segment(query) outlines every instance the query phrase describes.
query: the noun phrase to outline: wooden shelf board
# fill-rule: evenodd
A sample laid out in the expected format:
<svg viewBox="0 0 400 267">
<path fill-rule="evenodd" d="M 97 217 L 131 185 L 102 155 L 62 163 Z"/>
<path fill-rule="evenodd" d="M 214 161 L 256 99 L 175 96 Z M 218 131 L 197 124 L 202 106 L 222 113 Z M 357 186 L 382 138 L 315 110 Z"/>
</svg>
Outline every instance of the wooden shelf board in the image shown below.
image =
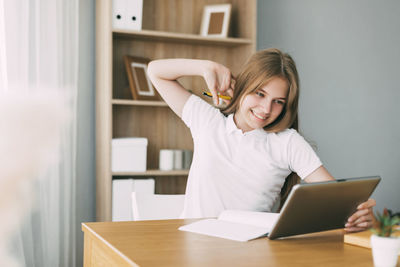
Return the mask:
<svg viewBox="0 0 400 267">
<path fill-rule="evenodd" d="M 122 105 L 141 106 L 153 106 L 168 107 L 168 105 L 163 101 L 153 101 L 135 100 L 118 99 L 114 99 L 110 102 L 114 105 Z"/>
<path fill-rule="evenodd" d="M 115 176 L 171 176 L 188 175 L 189 171 L 190 170 L 175 170 L 167 171 L 159 170 L 153 169 L 155 170 L 148 170 L 145 172 L 113 172 L 112 175 Z"/>
<path fill-rule="evenodd" d="M 159 31 L 146 30 L 136 31 L 132 31 L 115 29 L 113 32 L 113 38 L 133 38 L 141 40 L 172 42 L 185 43 L 201 45 L 218 45 L 231 46 L 248 45 L 253 43 L 252 39 L 238 38 L 223 38 L 207 37 L 199 35 L 193 34 L 176 33 Z"/>
</svg>

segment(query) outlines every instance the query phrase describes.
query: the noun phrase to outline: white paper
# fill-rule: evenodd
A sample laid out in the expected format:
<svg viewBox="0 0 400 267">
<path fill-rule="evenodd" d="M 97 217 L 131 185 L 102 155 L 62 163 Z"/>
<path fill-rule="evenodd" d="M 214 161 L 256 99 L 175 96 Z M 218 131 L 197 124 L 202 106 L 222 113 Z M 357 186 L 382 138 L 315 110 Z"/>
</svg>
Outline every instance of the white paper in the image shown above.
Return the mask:
<svg viewBox="0 0 400 267">
<path fill-rule="evenodd" d="M 219 215 L 218 220 L 233 222 L 249 225 L 261 227 L 271 229 L 274 225 L 279 216 L 279 213 L 261 212 L 250 211 L 234 210 L 225 210 Z"/>
<path fill-rule="evenodd" d="M 249 211 L 227 210 L 220 214 L 219 219 L 206 219 L 180 227 L 179 230 L 223 238 L 243 242 L 263 236 L 269 233 L 279 216 L 279 213 L 253 212 Z"/>
</svg>

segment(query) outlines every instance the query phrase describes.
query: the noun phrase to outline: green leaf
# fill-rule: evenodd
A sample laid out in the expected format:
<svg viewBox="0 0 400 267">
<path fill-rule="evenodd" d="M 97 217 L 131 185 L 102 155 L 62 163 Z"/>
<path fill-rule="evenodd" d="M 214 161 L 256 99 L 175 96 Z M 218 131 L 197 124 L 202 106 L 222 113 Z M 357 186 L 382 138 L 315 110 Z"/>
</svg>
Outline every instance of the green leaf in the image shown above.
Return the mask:
<svg viewBox="0 0 400 267">
<path fill-rule="evenodd" d="M 373 230 L 371 229 L 372 232 L 379 236 L 388 237 L 392 236 L 393 233 L 396 232 L 400 231 L 400 228 L 399 230 L 395 229 L 396 225 L 400 223 L 400 216 L 396 215 L 397 216 L 391 216 L 391 214 L 385 207 L 382 214 L 379 212 L 377 210 L 375 214 L 376 222 L 374 225 Z"/>
</svg>

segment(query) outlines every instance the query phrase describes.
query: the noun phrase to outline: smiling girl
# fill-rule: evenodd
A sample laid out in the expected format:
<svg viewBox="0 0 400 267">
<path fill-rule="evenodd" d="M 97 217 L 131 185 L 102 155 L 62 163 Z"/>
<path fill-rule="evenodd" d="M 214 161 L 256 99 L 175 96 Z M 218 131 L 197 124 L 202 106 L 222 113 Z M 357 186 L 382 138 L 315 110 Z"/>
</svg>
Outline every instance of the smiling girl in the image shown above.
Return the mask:
<svg viewBox="0 0 400 267">
<path fill-rule="evenodd" d="M 217 217 L 224 209 L 235 209 L 257 211 L 271 211 L 276 201 L 291 189 L 288 185 L 296 174 L 306 182 L 330 181 L 334 179 L 325 168 L 311 147 L 297 131 L 297 112 L 299 93 L 299 81 L 296 67 L 292 58 L 277 49 L 267 49 L 255 53 L 248 61 L 239 75 L 234 79 L 229 69 L 222 65 L 208 60 L 178 59 L 155 60 L 149 63 L 148 72 L 151 80 L 160 94 L 173 111 L 179 116 L 190 129 L 194 143 L 194 155 L 188 178 L 183 214 L 182 218 Z M 227 106 L 220 109 L 213 106 L 187 91 L 176 79 L 185 76 L 197 76 L 203 77 L 212 95 L 214 104 L 218 105 L 220 101 L 218 94 L 231 96 L 233 100 L 223 100 Z M 345 226 L 347 231 L 358 231 L 371 227 L 373 218 L 372 211 L 375 201 L 371 199 L 359 206 L 358 211 L 351 216 Z"/>
</svg>

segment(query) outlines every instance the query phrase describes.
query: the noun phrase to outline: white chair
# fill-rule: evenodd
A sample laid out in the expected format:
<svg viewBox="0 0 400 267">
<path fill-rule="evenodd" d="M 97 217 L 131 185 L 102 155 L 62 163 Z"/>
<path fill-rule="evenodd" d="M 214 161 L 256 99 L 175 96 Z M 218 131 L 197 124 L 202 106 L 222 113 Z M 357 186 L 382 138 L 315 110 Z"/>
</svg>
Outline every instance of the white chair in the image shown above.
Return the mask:
<svg viewBox="0 0 400 267">
<path fill-rule="evenodd" d="M 135 179 L 130 178 L 126 179 L 113 179 L 112 184 L 112 221 L 129 221 L 133 220 L 132 209 L 132 203 L 131 196 L 132 192 L 139 192 L 145 194 L 154 194 L 155 184 L 154 179 Z"/>
<path fill-rule="evenodd" d="M 183 210 L 184 196 L 183 194 L 175 195 L 158 194 L 154 194 L 154 190 L 135 190 L 131 195 L 132 212 L 132 216 L 134 221 L 143 220 L 151 220 L 174 219 L 178 219 L 180 215 Z M 136 183 L 134 188 L 137 188 Z M 154 181 L 153 183 L 153 189 L 154 187 Z"/>
</svg>

